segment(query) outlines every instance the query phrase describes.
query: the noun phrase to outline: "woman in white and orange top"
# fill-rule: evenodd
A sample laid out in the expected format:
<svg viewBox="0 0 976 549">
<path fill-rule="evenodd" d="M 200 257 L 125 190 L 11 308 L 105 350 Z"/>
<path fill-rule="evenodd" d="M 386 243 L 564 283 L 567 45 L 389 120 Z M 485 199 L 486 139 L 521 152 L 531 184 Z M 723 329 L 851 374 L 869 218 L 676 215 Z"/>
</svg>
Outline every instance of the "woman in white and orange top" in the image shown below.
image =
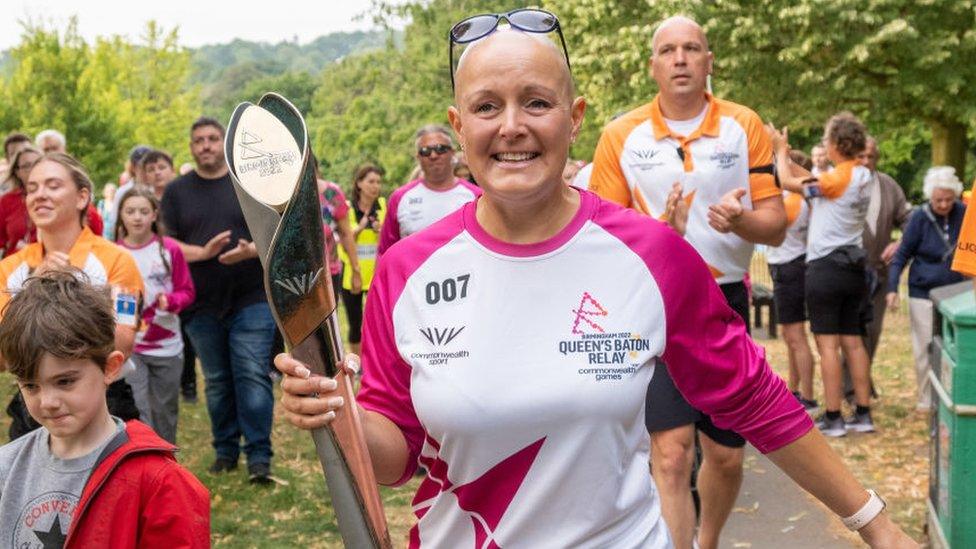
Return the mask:
<svg viewBox="0 0 976 549">
<path fill-rule="evenodd" d="M 783 198 L 788 224 L 785 239 L 780 246 L 767 248 L 765 256 L 773 283 L 773 295 L 777 321 L 781 324 L 784 341 L 787 345 L 789 370 L 788 386 L 807 412 L 813 414 L 819 407 L 813 392 L 813 378 L 814 364 L 805 326 L 807 311 L 805 295 L 807 231 L 808 232 L 810 207 L 801 194 L 783 190 Z M 790 151 L 791 160 L 807 169 L 813 168 L 809 158 L 800 151 Z"/>
<path fill-rule="evenodd" d="M 789 160 L 789 147 L 784 135 L 773 136 L 778 165 L 792 168 L 779 170 L 784 189 L 802 194 L 810 200 L 811 210 L 806 255 L 807 264 L 806 295 L 811 327 L 820 354 L 825 397 L 825 413 L 817 425 L 826 436 L 844 436 L 848 430 L 863 432 L 874 432 L 870 411 L 869 359 L 862 340 L 862 308 L 867 290 L 862 234 L 869 200 L 867 184 L 870 180 L 870 172 L 858 163 L 857 156 L 865 147 L 867 136 L 864 125 L 850 113 L 840 113 L 830 118 L 825 127 L 824 142 L 835 169 L 815 177 Z M 855 389 L 856 409 L 854 416 L 846 422 L 841 416 L 842 385 L 840 352 L 842 348 L 849 364 Z"/>
<path fill-rule="evenodd" d="M 25 205 L 30 221 L 37 229 L 37 241 L 29 244 L 0 261 L 0 315 L 13 295 L 20 290 L 29 277 L 54 269 L 74 269 L 80 272 L 93 286 L 111 288 L 116 316 L 116 349 L 130 356 L 139 324 L 138 310 L 144 287 L 137 265 L 129 253 L 96 234 L 88 224 L 88 210 L 92 194 L 92 183 L 83 166 L 70 155 L 55 152 L 42 155 L 32 167 L 24 184 Z M 124 378 L 110 384 L 107 395 L 109 412 L 125 421 L 139 417 L 130 386 Z M 8 410 L 13 419 L 10 429 L 11 441 L 40 426 L 28 413 L 21 397 L 17 392 Z"/>
</svg>

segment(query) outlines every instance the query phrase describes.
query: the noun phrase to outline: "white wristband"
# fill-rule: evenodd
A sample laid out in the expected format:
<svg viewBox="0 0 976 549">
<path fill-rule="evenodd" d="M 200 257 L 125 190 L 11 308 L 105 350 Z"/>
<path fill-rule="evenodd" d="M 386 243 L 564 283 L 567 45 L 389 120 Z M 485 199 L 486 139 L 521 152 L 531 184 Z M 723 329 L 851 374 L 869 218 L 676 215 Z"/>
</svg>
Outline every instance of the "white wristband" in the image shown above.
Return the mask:
<svg viewBox="0 0 976 549">
<path fill-rule="evenodd" d="M 858 531 L 869 523 L 881 513 L 886 507 L 886 502 L 873 490 L 867 490 L 870 497 L 868 501 L 854 514 L 848 517 L 842 519 L 843 524 L 851 531 Z"/>
</svg>

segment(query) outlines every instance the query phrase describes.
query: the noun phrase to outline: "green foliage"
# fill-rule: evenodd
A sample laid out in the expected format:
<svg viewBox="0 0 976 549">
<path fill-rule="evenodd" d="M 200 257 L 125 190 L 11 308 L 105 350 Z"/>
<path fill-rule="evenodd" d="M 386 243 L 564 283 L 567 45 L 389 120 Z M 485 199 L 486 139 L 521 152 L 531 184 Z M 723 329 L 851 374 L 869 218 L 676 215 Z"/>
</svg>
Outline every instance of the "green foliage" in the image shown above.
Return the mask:
<svg viewBox="0 0 976 549">
<path fill-rule="evenodd" d="M 752 107 L 765 119 L 807 133 L 817 132 L 827 117 L 840 110 L 852 110 L 866 121 L 881 143 L 882 169 L 900 173 L 918 184 L 922 167 L 915 160 L 918 146 L 932 138 L 928 128 L 936 124 L 970 124 L 976 114 L 976 65 L 970 62 L 976 55 L 976 3 L 972 0 L 928 0 L 920 3 L 907 0 L 772 0 L 760 3 L 749 0 L 686 1 L 662 0 L 627 0 L 609 3 L 598 0 L 565 0 L 551 4 L 566 24 L 577 81 L 592 107 L 590 121 L 602 126 L 612 114 L 649 100 L 655 90 L 646 68 L 655 23 L 672 14 L 686 13 L 703 23 L 716 57 L 714 83 L 716 94 Z M 580 140 L 589 143 L 597 130 L 591 122 Z M 904 164 L 911 163 L 916 168 L 908 174 Z"/>
<path fill-rule="evenodd" d="M 286 41 L 271 45 L 242 41 L 187 50 L 178 46 L 175 30 L 166 33 L 150 22 L 140 42 L 133 44 L 116 37 L 84 43 L 73 22 L 60 31 L 27 25 L 21 44 L 0 56 L 0 129 L 35 132 L 48 126 L 66 130 L 71 150 L 83 158 L 100 182 L 115 178 L 131 145 L 142 142 L 162 147 L 186 159 L 186 127 L 201 112 L 225 121 L 236 104 L 274 90 L 291 99 L 305 116 L 326 176 L 348 186 L 353 167 L 366 160 L 385 166 L 389 187 L 401 184 L 414 166 L 412 133 L 424 123 L 447 123 L 446 111 L 451 102 L 446 33 L 452 24 L 472 14 L 511 10 L 531 3 L 489 0 L 374 0 L 370 12 L 385 31 L 328 34 L 306 45 Z M 881 166 L 916 196 L 930 156 L 961 166 L 974 152 L 959 129 L 976 129 L 976 63 L 976 0 L 836 0 L 828 3 L 821 0 L 620 0 L 553 0 L 542 5 L 560 15 L 578 88 L 589 104 L 582 132 L 573 149 L 573 156 L 590 159 L 603 125 L 613 116 L 648 101 L 656 91 L 647 67 L 654 24 L 670 14 L 687 13 L 704 23 L 716 58 L 714 85 L 716 94 L 752 107 L 766 120 L 789 126 L 796 146 L 807 149 L 818 139 L 824 119 L 838 110 L 851 109 L 865 120 L 881 143 Z M 392 31 L 392 21 L 409 21 L 405 31 Z"/>
<path fill-rule="evenodd" d="M 285 74 L 300 75 L 317 75 L 327 66 L 348 55 L 380 48 L 385 45 L 386 32 L 357 32 L 334 33 L 320 37 L 305 45 L 284 41 L 274 44 L 261 43 L 237 39 L 227 44 L 205 45 L 192 51 L 193 74 L 192 81 L 202 85 L 202 99 L 205 111 L 221 120 L 228 119 L 234 107 L 241 101 L 250 98 L 243 93 L 254 81 L 261 80 L 266 84 L 275 83 L 274 78 Z M 263 88 L 259 93 L 275 88 Z M 295 89 L 291 87 L 281 93 Z M 294 84 L 286 81 L 286 85 Z"/>
<path fill-rule="evenodd" d="M 454 23 L 468 16 L 486 12 L 505 11 L 529 4 L 525 2 L 478 0 L 453 1 L 436 0 L 398 5 L 379 3 L 374 11 L 390 18 L 407 18 L 410 22 L 404 32 L 403 46 L 399 46 L 390 38 L 384 50 L 348 57 L 326 69 L 314 98 L 308 122 L 315 149 L 326 174 L 348 188 L 354 167 L 364 161 L 378 162 L 387 170 L 386 185 L 391 188 L 402 184 L 414 166 L 413 135 L 417 128 L 428 123 L 447 124 L 447 109 L 452 102 L 447 52 L 447 32 Z"/>
<path fill-rule="evenodd" d="M 747 0 L 644 1 L 565 0 L 544 5 L 561 17 L 579 92 L 588 99 L 587 118 L 572 154 L 590 159 L 603 125 L 613 117 L 651 99 L 656 90 L 647 67 L 654 24 L 673 13 L 687 13 L 705 24 L 716 57 L 715 92 L 753 108 L 765 119 L 789 127 L 805 149 L 819 138 L 824 120 L 839 110 L 853 110 L 866 121 L 881 143 L 881 168 L 894 174 L 912 195 L 920 186 L 932 137 L 931 123 L 973 120 L 976 90 L 960 85 L 962 80 L 976 81 L 976 65 L 965 62 L 974 52 L 973 1 L 930 0 L 924 6 L 902 0 L 871 0 L 869 9 L 851 0 L 826 3 L 818 0 L 754 2 Z M 448 67 L 443 57 L 446 30 L 455 22 L 470 14 L 507 10 L 524 4 L 483 1 L 453 2 L 435 0 L 400 3 L 375 2 L 378 21 L 401 18 L 411 21 L 404 34 L 404 47 L 348 58 L 326 69 L 309 116 L 317 149 L 329 175 L 346 183 L 353 166 L 366 159 L 380 162 L 389 169 L 388 182 L 398 185 L 414 165 L 410 152 L 412 130 L 425 122 L 447 122 L 442 112 L 450 104 Z M 954 21 L 945 24 L 932 13 L 953 13 Z"/>
<path fill-rule="evenodd" d="M 193 63 L 196 68 L 194 77 L 198 82 L 207 83 L 222 79 L 224 70 L 238 64 L 253 63 L 279 67 L 273 72 L 293 71 L 318 73 L 326 66 L 337 60 L 354 53 L 384 47 L 386 38 L 385 33 L 373 31 L 369 32 L 358 31 L 356 32 L 338 32 L 319 37 L 305 45 L 287 41 L 271 44 L 236 39 L 228 44 L 206 45 L 193 50 Z"/>
<path fill-rule="evenodd" d="M 56 128 L 66 134 L 69 151 L 84 163 L 96 184 L 115 180 L 122 169 L 129 149 L 135 144 L 146 143 L 180 156 L 185 155 L 188 123 L 198 109 L 195 89 L 188 85 L 189 54 L 178 45 L 176 30 L 165 32 L 153 22 L 148 23 L 139 44 L 131 44 L 118 37 L 99 39 L 91 46 L 78 35 L 76 21 L 72 20 L 62 32 L 28 24 L 21 43 L 10 51 L 10 72 L 0 78 L 0 129 L 26 131 L 32 135 L 46 128 Z"/>
<path fill-rule="evenodd" d="M 249 74 L 245 77 L 236 71 L 247 65 L 236 65 L 233 72 L 236 76 L 227 81 L 236 83 L 232 86 L 225 82 L 220 83 L 222 88 L 227 88 L 218 99 L 211 99 L 212 105 L 204 107 L 207 114 L 225 122 L 230 118 L 234 108 L 242 102 L 248 101 L 253 102 L 266 92 L 274 91 L 284 96 L 296 106 L 301 113 L 306 114 L 311 111 L 313 96 L 320 84 L 318 77 L 306 72 L 291 71 L 271 75 Z"/>
</svg>

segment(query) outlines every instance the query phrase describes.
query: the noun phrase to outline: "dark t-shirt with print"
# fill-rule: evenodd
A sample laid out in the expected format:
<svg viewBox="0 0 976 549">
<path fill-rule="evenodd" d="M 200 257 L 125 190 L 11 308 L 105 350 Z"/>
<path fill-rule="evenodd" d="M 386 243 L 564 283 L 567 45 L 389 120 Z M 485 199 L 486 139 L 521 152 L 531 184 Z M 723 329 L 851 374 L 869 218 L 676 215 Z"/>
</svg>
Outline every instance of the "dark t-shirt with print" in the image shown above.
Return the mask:
<svg viewBox="0 0 976 549">
<path fill-rule="evenodd" d="M 165 229 L 171 237 L 187 244 L 203 246 L 214 236 L 225 230 L 231 230 L 231 240 L 224 252 L 237 245 L 238 239 L 252 240 L 229 175 L 216 179 L 205 179 L 193 171 L 168 184 L 162 198 L 162 211 Z M 196 300 L 186 311 L 187 315 L 202 313 L 223 317 L 235 313 L 246 306 L 266 300 L 262 268 L 258 259 L 250 259 L 231 265 L 220 264 L 216 256 L 214 258 L 189 264 L 196 291 Z"/>
</svg>

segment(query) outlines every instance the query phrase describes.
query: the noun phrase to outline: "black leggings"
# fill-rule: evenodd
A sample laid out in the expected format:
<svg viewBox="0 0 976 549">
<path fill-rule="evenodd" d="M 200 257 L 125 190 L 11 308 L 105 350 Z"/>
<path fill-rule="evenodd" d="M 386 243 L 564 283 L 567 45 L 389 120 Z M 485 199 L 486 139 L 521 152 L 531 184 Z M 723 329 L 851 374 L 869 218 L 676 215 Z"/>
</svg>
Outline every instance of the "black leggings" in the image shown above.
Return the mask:
<svg viewBox="0 0 976 549">
<path fill-rule="evenodd" d="M 349 328 L 348 335 L 348 342 L 357 344 L 361 342 L 361 335 L 363 311 L 363 303 L 368 291 L 364 291 L 359 294 L 354 294 L 350 291 L 343 288 L 341 292 L 342 301 L 346 311 Z"/>
</svg>

